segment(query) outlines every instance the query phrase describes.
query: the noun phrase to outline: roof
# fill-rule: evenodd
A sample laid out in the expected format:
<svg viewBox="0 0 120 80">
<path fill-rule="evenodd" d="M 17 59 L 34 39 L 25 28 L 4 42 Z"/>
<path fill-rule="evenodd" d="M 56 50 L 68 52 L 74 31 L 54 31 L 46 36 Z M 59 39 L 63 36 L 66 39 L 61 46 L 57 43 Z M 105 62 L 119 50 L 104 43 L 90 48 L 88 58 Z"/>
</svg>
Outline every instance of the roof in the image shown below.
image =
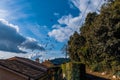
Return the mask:
<svg viewBox="0 0 120 80">
<path fill-rule="evenodd" d="M 45 66 L 35 61 L 31 60 L 27 58 L 19 57 L 13 57 L 8 59 L 9 60 L 17 60 L 18 61 L 26 64 L 29 65 L 36 67 L 42 70 L 43 71 L 47 71 L 48 68 Z"/>
<path fill-rule="evenodd" d="M 48 67 L 49 67 L 49 68 L 54 66 L 54 64 L 48 60 L 44 60 L 46 61 L 42 62 L 42 64 Z"/>
<path fill-rule="evenodd" d="M 36 79 L 42 76 L 46 73 L 47 69 L 48 68 L 44 66 L 39 63 L 25 58 L 18 57 L 14 57 L 12 58 L 3 60 L 2 58 L 0 61 L 0 66 L 2 66 L 6 68 L 21 74 L 29 77 L 32 78 Z"/>
</svg>

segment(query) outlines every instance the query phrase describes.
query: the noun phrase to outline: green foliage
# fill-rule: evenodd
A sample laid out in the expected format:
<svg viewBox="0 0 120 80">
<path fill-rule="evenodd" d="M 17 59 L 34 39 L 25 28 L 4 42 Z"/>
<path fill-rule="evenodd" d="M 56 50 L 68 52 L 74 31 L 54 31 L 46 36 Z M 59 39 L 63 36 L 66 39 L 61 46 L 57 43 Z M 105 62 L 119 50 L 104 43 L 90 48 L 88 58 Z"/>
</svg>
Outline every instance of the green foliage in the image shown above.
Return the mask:
<svg viewBox="0 0 120 80">
<path fill-rule="evenodd" d="M 72 75 L 71 77 L 72 73 L 72 63 L 70 62 L 68 63 L 62 64 L 61 66 L 63 74 L 65 74 L 66 79 L 68 80 L 72 80 Z"/>
<path fill-rule="evenodd" d="M 68 53 L 72 61 L 79 61 L 83 62 L 88 65 L 92 67 L 95 70 L 101 70 L 107 69 L 111 70 L 120 69 L 120 5 L 120 1 L 118 0 L 112 0 L 106 4 L 103 5 L 101 10 L 100 13 L 101 14 L 93 13 L 89 13 L 86 18 L 84 25 L 80 28 L 80 34 L 76 32 L 71 36 L 69 41 L 68 42 Z M 119 67 L 119 68 L 115 68 L 118 67 Z"/>
<path fill-rule="evenodd" d="M 79 51 L 79 47 L 83 45 L 85 42 L 84 37 L 80 36 L 76 31 L 73 35 L 73 36 L 70 37 L 70 41 L 67 43 L 69 44 L 68 47 L 68 52 L 70 56 L 70 58 L 74 61 L 80 61 L 79 53 L 76 53 Z"/>
<path fill-rule="evenodd" d="M 86 75 L 85 66 L 83 63 L 74 63 L 73 61 L 72 66 L 72 80 L 86 80 L 86 76 L 85 78 Z"/>
<path fill-rule="evenodd" d="M 61 68 L 62 67 L 63 74 L 64 73 L 67 80 L 86 80 L 85 77 L 86 79 L 85 75 L 86 71 L 85 73 L 85 65 L 81 63 L 77 62 L 71 62 L 63 64 L 62 64 Z"/>
<path fill-rule="evenodd" d="M 95 65 L 94 63 L 91 67 L 92 72 L 93 71 L 97 71 L 97 72 L 101 71 L 101 67 L 100 64 L 96 63 Z"/>
</svg>

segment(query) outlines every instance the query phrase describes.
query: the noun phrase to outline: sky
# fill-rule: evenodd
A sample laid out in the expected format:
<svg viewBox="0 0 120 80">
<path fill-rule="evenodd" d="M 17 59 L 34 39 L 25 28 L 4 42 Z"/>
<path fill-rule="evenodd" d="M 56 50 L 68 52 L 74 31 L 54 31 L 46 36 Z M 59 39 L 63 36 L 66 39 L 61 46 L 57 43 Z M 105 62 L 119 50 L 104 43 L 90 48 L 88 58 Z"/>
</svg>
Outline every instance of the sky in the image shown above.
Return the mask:
<svg viewBox="0 0 120 80">
<path fill-rule="evenodd" d="M 31 58 L 33 59 L 37 57 L 41 58 L 42 60 L 47 59 L 55 58 L 60 57 L 65 57 L 65 54 L 63 53 L 63 49 L 69 39 L 69 38 L 74 32 L 75 31 L 79 32 L 79 29 L 84 22 L 87 13 L 92 12 L 97 12 L 99 15 L 99 11 L 102 4 L 105 3 L 105 0 L 1 0 L 0 3 L 0 58 L 7 58 L 15 56 L 18 56 Z"/>
</svg>

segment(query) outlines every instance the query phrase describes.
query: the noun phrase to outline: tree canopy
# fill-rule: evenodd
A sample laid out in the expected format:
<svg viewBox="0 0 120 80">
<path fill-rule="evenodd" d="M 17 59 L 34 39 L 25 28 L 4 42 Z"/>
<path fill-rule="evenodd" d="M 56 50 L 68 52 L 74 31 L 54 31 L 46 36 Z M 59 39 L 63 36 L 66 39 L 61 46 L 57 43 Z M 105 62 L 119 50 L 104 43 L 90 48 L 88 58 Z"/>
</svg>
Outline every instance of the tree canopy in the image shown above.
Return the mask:
<svg viewBox="0 0 120 80">
<path fill-rule="evenodd" d="M 79 61 L 84 63 L 90 66 L 94 64 L 98 64 L 102 66 L 103 69 L 107 68 L 108 69 L 114 69 L 112 68 L 118 69 L 120 66 L 120 1 L 118 0 L 111 0 L 111 1 L 103 5 L 101 9 L 99 14 L 95 13 L 96 12 L 90 13 L 88 14 L 86 18 L 85 22 L 80 29 L 80 33 L 75 32 L 70 38 L 70 40 L 68 42 L 68 53 L 70 57 L 71 60 L 75 61 Z"/>
</svg>

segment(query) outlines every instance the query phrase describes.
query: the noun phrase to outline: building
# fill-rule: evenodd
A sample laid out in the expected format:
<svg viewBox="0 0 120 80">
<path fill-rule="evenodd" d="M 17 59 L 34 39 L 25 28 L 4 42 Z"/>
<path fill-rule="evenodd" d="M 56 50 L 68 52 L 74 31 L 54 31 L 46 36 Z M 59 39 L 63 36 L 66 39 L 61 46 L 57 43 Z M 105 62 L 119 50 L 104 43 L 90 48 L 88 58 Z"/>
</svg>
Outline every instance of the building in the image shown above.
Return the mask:
<svg viewBox="0 0 120 80">
<path fill-rule="evenodd" d="M 30 60 L 26 58 L 16 57 L 12 57 L 14 58 L 6 59 L 0 59 L 0 80 L 50 80 L 49 77 L 49 73 L 48 75 L 49 70 L 48 67 L 45 66 L 37 62 Z"/>
<path fill-rule="evenodd" d="M 57 58 L 55 59 L 49 60 L 45 60 L 42 64 L 48 67 L 49 68 L 50 76 L 51 79 L 49 80 L 64 80 L 63 77 L 64 79 L 63 72 L 63 71 L 61 67 L 62 64 L 70 62 L 70 59 L 66 58 Z"/>
</svg>

